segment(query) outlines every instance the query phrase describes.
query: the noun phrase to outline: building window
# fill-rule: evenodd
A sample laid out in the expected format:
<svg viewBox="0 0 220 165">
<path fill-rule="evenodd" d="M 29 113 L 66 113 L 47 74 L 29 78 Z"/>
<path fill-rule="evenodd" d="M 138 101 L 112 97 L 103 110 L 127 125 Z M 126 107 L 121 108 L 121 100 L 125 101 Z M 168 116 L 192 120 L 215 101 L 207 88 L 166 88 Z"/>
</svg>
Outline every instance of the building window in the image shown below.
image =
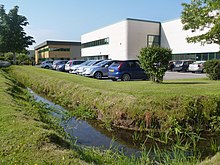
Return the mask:
<svg viewBox="0 0 220 165">
<path fill-rule="evenodd" d="M 173 60 L 186 60 L 191 59 L 199 61 L 203 60 L 205 61 L 215 59 L 220 59 L 220 54 L 217 52 L 211 52 L 209 53 L 199 53 L 183 54 L 173 54 L 172 57 Z"/>
<path fill-rule="evenodd" d="M 85 48 L 97 46 L 109 44 L 109 38 L 105 38 L 103 39 L 97 40 L 85 43 L 82 44 L 82 48 Z"/>
<path fill-rule="evenodd" d="M 49 51 L 70 51 L 70 48 L 49 48 Z"/>
<path fill-rule="evenodd" d="M 160 36 L 154 35 L 148 35 L 147 38 L 147 46 L 151 47 L 152 46 L 160 46 Z"/>
<path fill-rule="evenodd" d="M 49 48 L 43 48 L 45 49 L 41 49 L 37 52 L 40 53 L 41 53 L 49 51 Z"/>
</svg>

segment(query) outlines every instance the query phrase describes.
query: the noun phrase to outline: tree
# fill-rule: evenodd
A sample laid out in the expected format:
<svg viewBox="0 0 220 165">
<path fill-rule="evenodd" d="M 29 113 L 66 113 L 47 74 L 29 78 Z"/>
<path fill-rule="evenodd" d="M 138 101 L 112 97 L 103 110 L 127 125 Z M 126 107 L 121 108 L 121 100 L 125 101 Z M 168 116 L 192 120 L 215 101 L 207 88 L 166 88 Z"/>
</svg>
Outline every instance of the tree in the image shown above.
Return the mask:
<svg viewBox="0 0 220 165">
<path fill-rule="evenodd" d="M 182 12 L 181 19 L 182 22 L 184 26 L 183 27 L 184 30 L 191 30 L 192 32 L 201 31 L 202 31 L 201 35 L 190 37 L 187 38 L 187 42 L 192 43 L 201 42 L 201 44 L 205 44 L 205 43 L 209 44 L 214 43 L 220 45 L 220 0 L 192 0 L 190 4 L 184 3 L 182 5 L 184 8 Z"/>
<path fill-rule="evenodd" d="M 153 82 L 157 82 L 160 83 L 163 81 L 163 77 L 168 68 L 169 61 L 172 59 L 172 52 L 171 50 L 167 48 L 153 47 L 146 47 L 141 49 L 140 54 L 138 57 L 140 62 L 141 68 L 143 68 L 145 70 L 146 74 L 150 76 L 150 78 Z"/>
<path fill-rule="evenodd" d="M 6 43 L 4 42 L 5 38 L 6 30 L 6 20 L 7 14 L 5 12 L 4 6 L 2 5 L 0 5 L 0 52 L 2 53 L 6 52 Z"/>
<path fill-rule="evenodd" d="M 31 36 L 27 36 L 25 32 L 23 27 L 28 25 L 27 19 L 25 16 L 19 15 L 18 16 L 18 11 L 19 7 L 17 6 L 10 10 L 8 14 L 5 13 L 5 10 L 3 5 L 0 5 L 0 26 L 2 30 L 0 32 L 0 52 L 12 52 L 13 54 L 13 61 L 15 64 L 16 60 L 16 53 L 20 53 L 24 51 L 28 46 L 33 44 L 35 42 Z"/>
</svg>

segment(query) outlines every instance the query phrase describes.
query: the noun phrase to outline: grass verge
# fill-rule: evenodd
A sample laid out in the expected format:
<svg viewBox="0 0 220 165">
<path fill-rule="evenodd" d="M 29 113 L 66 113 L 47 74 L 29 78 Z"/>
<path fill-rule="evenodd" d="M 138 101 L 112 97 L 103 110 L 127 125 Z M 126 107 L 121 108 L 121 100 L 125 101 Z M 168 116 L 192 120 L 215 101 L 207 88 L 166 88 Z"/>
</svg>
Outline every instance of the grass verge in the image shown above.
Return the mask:
<svg viewBox="0 0 220 165">
<path fill-rule="evenodd" d="M 184 157 L 185 154 L 177 152 L 172 152 L 170 156 L 165 150 L 162 154 L 157 151 L 161 158 L 157 159 L 149 159 L 149 152 L 143 152 L 140 158 L 129 158 L 116 152 L 114 153 L 110 150 L 102 151 L 92 148 L 82 148 L 74 145 L 72 150 L 69 149 L 69 144 L 55 128 L 49 124 L 48 120 L 45 120 L 44 111 L 42 111 L 42 107 L 35 104 L 29 103 L 30 99 L 23 88 L 16 85 L 16 81 L 0 70 L 0 117 L 0 135 L 1 133 L 0 142 L 1 146 L 0 151 L 0 159 L 2 164 L 88 164 L 151 164 L 156 162 L 174 164 L 197 164 L 199 160 L 194 157 L 188 158 Z M 24 77 L 29 75 L 20 70 L 23 76 L 18 79 L 24 82 L 28 82 Z M 218 154 L 216 158 L 211 160 L 215 165 L 215 160 L 218 160 Z M 35 87 L 35 91 L 41 91 Z M 83 104 L 77 102 L 78 106 Z M 22 67 L 25 71 L 26 67 Z"/>
<path fill-rule="evenodd" d="M 31 104 L 28 100 L 28 96 L 24 89 L 20 87 L 16 84 L 16 81 L 12 79 L 1 70 L 0 71 L 0 136 L 0 145 L 1 143 L 0 152 L 0 164 L 73 164 L 83 164 L 85 162 L 75 157 L 77 154 L 69 150 L 67 143 L 58 132 L 53 129 L 49 128 L 49 125 L 40 121 L 40 116 L 38 106 Z"/>
<path fill-rule="evenodd" d="M 166 131 L 174 127 L 180 127 L 192 131 L 208 130 L 219 131 L 220 111 L 220 81 L 211 81 L 207 79 L 198 79 L 184 80 L 166 81 L 162 84 L 157 84 L 147 81 L 116 82 L 108 81 L 102 81 L 64 73 L 47 70 L 35 67 L 25 66 L 13 66 L 10 71 L 10 72 L 16 79 L 37 92 L 45 95 L 55 102 L 71 110 L 80 109 L 76 114 L 83 116 L 86 112 L 88 117 L 94 117 L 101 120 L 108 125 L 113 125 L 130 129 L 154 129 Z M 87 109 L 83 113 L 82 109 Z"/>
</svg>

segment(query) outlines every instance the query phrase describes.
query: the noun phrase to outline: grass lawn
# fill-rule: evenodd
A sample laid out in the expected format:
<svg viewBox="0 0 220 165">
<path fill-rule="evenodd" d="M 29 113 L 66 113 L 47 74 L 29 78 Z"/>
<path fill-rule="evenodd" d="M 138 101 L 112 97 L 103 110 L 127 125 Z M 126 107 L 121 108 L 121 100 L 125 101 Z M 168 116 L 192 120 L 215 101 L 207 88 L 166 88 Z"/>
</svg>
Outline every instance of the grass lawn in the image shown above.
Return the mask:
<svg viewBox="0 0 220 165">
<path fill-rule="evenodd" d="M 57 82 L 61 81 L 76 84 L 80 87 L 87 87 L 95 90 L 111 92 L 116 93 L 134 95 L 140 97 L 152 96 L 153 97 L 162 97 L 185 96 L 190 96 L 207 95 L 220 94 L 220 81 L 211 81 L 206 78 L 202 79 L 194 79 L 172 80 L 165 80 L 163 84 L 157 84 L 150 81 L 140 81 L 118 82 L 113 82 L 109 80 L 99 80 L 93 79 L 71 74 L 38 68 L 37 67 L 23 66 L 25 67 L 16 66 L 16 70 L 26 73 L 34 77 L 39 78 L 39 77 L 46 81 L 52 79 Z"/>
<path fill-rule="evenodd" d="M 218 111 L 218 103 L 220 99 L 220 81 L 211 81 L 205 78 L 201 79 L 168 80 L 161 84 L 156 84 L 149 81 L 113 82 L 109 80 L 100 80 L 54 71 L 31 66 L 12 66 L 10 73 L 16 77 L 20 81 L 34 90 L 38 93 L 42 93 L 46 95 L 55 102 L 71 110 L 75 109 L 80 105 L 81 105 L 96 113 L 97 117 L 98 118 L 106 123 L 111 123 L 117 126 L 123 126 L 129 128 L 140 128 L 141 124 L 144 128 L 148 121 L 147 127 L 152 126 L 151 124 L 159 123 L 159 127 L 166 129 L 170 127 L 173 121 L 173 117 L 179 120 L 191 119 L 194 120 L 194 114 L 201 110 L 205 114 L 210 114 L 213 112 Z"/>
<path fill-rule="evenodd" d="M 40 121 L 37 108 L 32 106 L 26 99 L 23 89 L 14 84 L 12 79 L 5 74 L 1 69 L 0 71 L 0 147 L 0 164 L 50 164 L 84 164 L 85 162 L 77 158 L 74 158 L 74 152 L 58 144 L 51 139 L 54 137 L 59 137 L 56 131 L 50 129 L 46 129 L 47 125 Z"/>
<path fill-rule="evenodd" d="M 202 100 L 208 100 L 203 107 L 206 111 L 216 103 L 214 99 L 209 100 L 211 98 L 218 98 L 220 93 L 220 82 L 203 79 L 179 80 L 166 81 L 162 84 L 156 84 L 146 81 L 117 82 L 97 80 L 39 68 L 30 66 L 12 66 L 9 73 L 15 77 L 21 82 L 27 86 L 33 89 L 38 93 L 45 94 L 54 101 L 62 105 L 67 107 L 71 110 L 76 110 L 77 107 L 81 105 L 102 115 L 97 117 L 105 122 L 110 121 L 120 125 L 120 121 L 126 122 L 137 121 L 137 116 L 144 120 L 143 116 L 146 112 L 151 111 L 162 113 L 163 120 L 167 119 L 171 115 L 178 116 L 178 110 L 184 109 L 187 104 L 181 102 L 193 98 L 200 98 L 202 95 Z M 97 164 L 147 164 L 149 161 L 146 155 L 137 160 L 127 158 L 110 152 L 103 153 L 93 149 L 82 149 L 70 150 L 54 141 L 49 137 L 60 137 L 56 130 L 50 129 L 41 121 L 38 113 L 38 109 L 28 102 L 24 93 L 23 89 L 14 84 L 16 82 L 9 77 L 6 73 L 0 70 L 0 142 L 1 146 L 0 151 L 0 164 L 84 164 L 88 163 Z M 218 164 L 219 154 L 218 154 L 210 160 L 203 162 L 203 164 Z M 180 112 L 183 113 L 185 109 Z"/>
</svg>

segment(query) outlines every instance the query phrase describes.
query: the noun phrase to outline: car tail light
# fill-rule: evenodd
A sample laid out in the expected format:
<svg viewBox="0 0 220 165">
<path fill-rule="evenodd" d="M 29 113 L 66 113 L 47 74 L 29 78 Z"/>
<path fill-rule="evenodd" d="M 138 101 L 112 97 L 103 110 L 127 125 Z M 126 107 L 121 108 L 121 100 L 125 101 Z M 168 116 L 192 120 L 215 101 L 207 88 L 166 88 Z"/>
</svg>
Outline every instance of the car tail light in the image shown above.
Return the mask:
<svg viewBox="0 0 220 165">
<path fill-rule="evenodd" d="M 121 68 L 123 63 L 121 62 L 118 67 L 118 70 L 120 70 L 120 68 Z"/>
</svg>

